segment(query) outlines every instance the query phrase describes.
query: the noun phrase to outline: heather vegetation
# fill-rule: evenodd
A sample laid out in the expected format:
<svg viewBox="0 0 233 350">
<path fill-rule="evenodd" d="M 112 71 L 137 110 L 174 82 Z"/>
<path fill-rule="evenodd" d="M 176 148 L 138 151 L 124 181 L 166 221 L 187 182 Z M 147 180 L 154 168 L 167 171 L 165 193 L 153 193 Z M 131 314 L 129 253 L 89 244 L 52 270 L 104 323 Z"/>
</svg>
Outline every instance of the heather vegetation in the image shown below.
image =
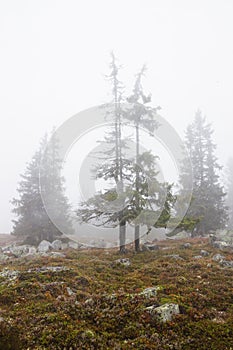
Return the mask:
<svg viewBox="0 0 233 350">
<path fill-rule="evenodd" d="M 0 331 L 0 349 L 7 349 L 116 349 L 231 349 L 233 345 L 232 327 L 233 323 L 232 296 L 232 267 L 225 267 L 218 258 L 219 250 L 211 246 L 205 238 L 185 240 L 169 240 L 158 242 L 158 250 L 135 254 L 130 246 L 126 257 L 129 265 L 119 261 L 120 254 L 115 250 L 65 250 L 65 258 L 39 257 L 11 258 L 7 261 L 1 263 L 1 278 L 0 300 L 1 308 Z M 152 306 L 157 307 L 168 303 L 179 304 L 179 314 L 173 316 L 170 321 L 162 322 L 146 308 Z M 228 250 L 220 253 L 229 263 L 232 255 Z M 151 288 L 153 293 L 143 292 L 147 288 Z"/>
</svg>

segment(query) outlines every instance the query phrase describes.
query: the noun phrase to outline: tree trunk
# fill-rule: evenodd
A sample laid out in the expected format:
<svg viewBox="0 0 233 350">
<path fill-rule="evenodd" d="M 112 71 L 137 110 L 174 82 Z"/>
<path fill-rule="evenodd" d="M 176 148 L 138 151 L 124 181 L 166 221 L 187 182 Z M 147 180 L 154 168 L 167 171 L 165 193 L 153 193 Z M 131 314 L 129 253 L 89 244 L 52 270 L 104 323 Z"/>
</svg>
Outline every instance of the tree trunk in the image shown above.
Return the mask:
<svg viewBox="0 0 233 350">
<path fill-rule="evenodd" d="M 124 254 L 125 253 L 126 253 L 125 243 L 126 233 L 126 223 L 127 222 L 123 221 L 120 223 L 119 230 L 120 246 L 120 253 Z"/>
<path fill-rule="evenodd" d="M 138 192 L 139 190 L 139 171 L 138 167 L 139 151 L 139 125 L 137 122 L 136 127 L 136 193 L 136 209 L 139 214 L 140 207 L 139 202 Z M 138 252 L 140 251 L 140 227 L 141 226 L 137 225 L 135 227 L 135 251 Z"/>
<path fill-rule="evenodd" d="M 140 251 L 140 236 L 139 238 L 140 232 L 140 226 L 138 225 L 136 226 L 135 227 L 135 251 L 138 252 Z"/>
</svg>

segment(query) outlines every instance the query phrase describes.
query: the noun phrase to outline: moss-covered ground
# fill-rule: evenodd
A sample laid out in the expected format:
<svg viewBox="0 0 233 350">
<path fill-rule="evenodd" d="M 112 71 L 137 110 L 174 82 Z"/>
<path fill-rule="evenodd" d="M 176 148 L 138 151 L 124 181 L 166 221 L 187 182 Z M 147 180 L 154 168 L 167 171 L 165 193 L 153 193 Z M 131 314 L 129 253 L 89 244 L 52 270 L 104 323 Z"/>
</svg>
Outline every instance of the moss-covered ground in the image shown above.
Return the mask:
<svg viewBox="0 0 233 350">
<path fill-rule="evenodd" d="M 182 245 L 184 241 L 170 241 L 159 242 L 161 249 L 154 251 L 135 254 L 131 249 L 123 258 L 130 258 L 130 266 L 115 264 L 115 260 L 121 258 L 116 250 L 67 250 L 65 258 L 44 257 L 16 258 L 1 263 L 0 271 L 6 271 L 5 276 L 0 277 L 0 350 L 39 349 L 64 349 L 68 350 L 81 349 L 125 349 L 183 349 L 233 350 L 233 268 L 222 268 L 219 263 L 212 260 L 213 255 L 220 252 L 208 244 L 207 239 L 190 240 L 191 248 L 184 249 Z M 179 304 L 181 313 L 173 318 L 171 322 L 161 323 L 144 309 L 148 306 L 162 304 L 172 302 Z M 156 296 L 148 298 L 140 294 L 146 287 L 161 286 Z M 194 259 L 194 255 L 200 255 L 201 248 L 210 252 L 210 256 Z M 184 260 L 177 260 L 166 255 L 179 254 Z M 226 259 L 233 260 L 230 253 L 224 253 Z"/>
</svg>

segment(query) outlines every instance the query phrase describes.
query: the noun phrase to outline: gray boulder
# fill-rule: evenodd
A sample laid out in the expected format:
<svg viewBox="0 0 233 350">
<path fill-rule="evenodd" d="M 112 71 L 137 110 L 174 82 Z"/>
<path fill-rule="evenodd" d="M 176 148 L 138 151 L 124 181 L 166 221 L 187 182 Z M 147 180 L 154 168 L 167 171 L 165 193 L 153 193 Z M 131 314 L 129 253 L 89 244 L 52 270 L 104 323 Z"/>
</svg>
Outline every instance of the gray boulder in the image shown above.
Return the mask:
<svg viewBox="0 0 233 350">
<path fill-rule="evenodd" d="M 221 266 L 225 267 L 229 267 L 232 268 L 233 266 L 233 261 L 222 260 L 219 262 Z"/>
<path fill-rule="evenodd" d="M 223 241 L 214 241 L 212 245 L 213 245 L 214 248 L 219 248 L 217 249 L 223 250 L 231 247 L 229 245 L 227 242 Z"/>
<path fill-rule="evenodd" d="M 210 253 L 209 252 L 205 250 L 201 250 L 200 252 L 200 256 L 201 254 L 204 258 L 205 257 L 209 256 Z"/>
<path fill-rule="evenodd" d="M 187 242 L 188 243 L 185 243 L 181 246 L 186 249 L 191 248 L 191 243 Z"/>
<path fill-rule="evenodd" d="M 142 248 L 143 251 L 154 251 L 159 250 L 159 246 L 155 244 L 152 244 L 144 243 L 141 248 Z"/>
<path fill-rule="evenodd" d="M 69 271 L 70 269 L 64 266 L 43 266 L 41 267 L 35 268 L 27 270 L 28 273 L 36 272 L 39 273 L 56 272 L 60 272 Z"/>
<path fill-rule="evenodd" d="M 164 322 L 171 321 L 174 315 L 176 315 L 180 313 L 179 306 L 178 304 L 168 303 L 165 304 L 158 307 L 155 305 L 150 306 L 145 309 L 152 315 L 156 317 L 159 321 Z"/>
<path fill-rule="evenodd" d="M 12 254 L 12 248 L 15 247 L 15 244 L 13 244 L 8 246 L 2 247 L 2 252 L 5 254 Z"/>
<path fill-rule="evenodd" d="M 68 248 L 77 249 L 79 248 L 79 244 L 78 243 L 73 241 L 69 241 L 68 244 Z"/>
<path fill-rule="evenodd" d="M 148 298 L 152 297 L 157 296 L 157 292 L 162 288 L 159 286 L 155 286 L 157 287 L 150 287 L 145 289 L 141 292 L 138 294 L 144 296 L 147 298 Z"/>
<path fill-rule="evenodd" d="M 215 235 L 219 241 L 223 241 L 228 242 L 226 243 L 232 242 L 233 238 L 233 231 L 224 229 L 225 230 L 217 230 L 215 234 Z"/>
<path fill-rule="evenodd" d="M 10 270 L 6 268 L 4 268 L 3 271 L 0 272 L 0 276 L 6 278 L 11 281 L 17 279 L 20 273 L 19 271 L 15 270 Z"/>
<path fill-rule="evenodd" d="M 67 249 L 68 247 L 68 243 L 62 243 L 61 246 L 61 250 Z"/>
<path fill-rule="evenodd" d="M 52 249 L 52 246 L 50 242 L 45 240 L 42 240 L 39 245 L 37 249 L 39 253 L 45 253 Z"/>
<path fill-rule="evenodd" d="M 36 254 L 37 250 L 34 246 L 30 246 L 29 245 L 28 254 L 32 255 Z"/>
<path fill-rule="evenodd" d="M 145 244 L 143 244 L 141 245 L 141 249 L 144 253 L 146 251 L 150 251 L 149 247 Z"/>
<path fill-rule="evenodd" d="M 131 263 L 129 259 L 130 258 L 123 258 L 115 260 L 115 264 L 125 266 L 127 267 L 131 265 Z"/>
<path fill-rule="evenodd" d="M 24 256 L 34 249 L 35 249 L 34 252 L 36 251 L 36 248 L 28 245 L 20 245 L 18 246 L 14 246 L 10 247 L 10 251 L 15 257 L 19 257 Z"/>
<path fill-rule="evenodd" d="M 217 262 L 220 261 L 224 260 L 225 258 L 223 255 L 219 254 L 215 254 L 212 258 L 212 260 Z"/>
<path fill-rule="evenodd" d="M 218 230 L 212 235 L 210 235 L 210 243 L 215 247 L 221 249 L 227 248 L 228 247 L 233 248 L 233 231 L 224 229 L 225 230 Z"/>
<path fill-rule="evenodd" d="M 67 287 L 66 289 L 69 296 L 72 296 L 76 294 L 70 287 Z"/>
<path fill-rule="evenodd" d="M 62 241 L 58 239 L 54 240 L 51 244 L 51 248 L 55 250 L 61 250 L 62 248 Z"/>
<path fill-rule="evenodd" d="M 193 257 L 193 259 L 197 259 L 198 260 L 203 258 L 203 256 L 201 255 L 197 255 Z"/>
</svg>

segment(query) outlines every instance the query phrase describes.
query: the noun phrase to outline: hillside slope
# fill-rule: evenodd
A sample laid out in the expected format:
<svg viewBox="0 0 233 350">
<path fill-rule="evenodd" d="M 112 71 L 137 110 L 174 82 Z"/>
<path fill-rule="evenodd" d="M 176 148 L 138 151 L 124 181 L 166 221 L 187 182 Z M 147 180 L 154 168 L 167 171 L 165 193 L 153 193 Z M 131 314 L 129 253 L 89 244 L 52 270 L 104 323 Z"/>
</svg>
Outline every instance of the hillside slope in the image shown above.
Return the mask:
<svg viewBox="0 0 233 350">
<path fill-rule="evenodd" d="M 13 258 L 0 264 L 0 349 L 51 349 L 104 349 L 149 349 L 209 349 L 216 350 L 233 349 L 233 269 L 228 261 L 233 260 L 231 252 L 220 252 L 209 245 L 207 240 L 201 239 L 159 242 L 159 250 L 137 253 L 131 251 L 122 257 L 114 250 L 77 250 L 71 249 L 64 251 L 65 257 L 39 257 Z M 179 304 L 179 314 L 172 317 L 171 321 L 163 322 L 145 308 L 152 306 L 157 307 L 168 303 Z M 157 292 L 147 293 L 142 291 L 150 287 L 156 287 Z M 122 258 L 127 260 L 116 261 Z"/>
</svg>

